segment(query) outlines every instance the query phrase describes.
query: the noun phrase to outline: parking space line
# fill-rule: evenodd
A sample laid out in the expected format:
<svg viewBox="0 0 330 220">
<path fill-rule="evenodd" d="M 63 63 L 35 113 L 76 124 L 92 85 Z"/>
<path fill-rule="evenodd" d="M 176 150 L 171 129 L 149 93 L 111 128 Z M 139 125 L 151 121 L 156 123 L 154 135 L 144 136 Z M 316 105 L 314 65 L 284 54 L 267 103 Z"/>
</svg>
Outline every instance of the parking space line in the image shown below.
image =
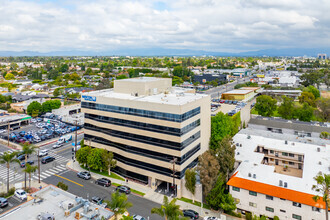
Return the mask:
<svg viewBox="0 0 330 220">
<path fill-rule="evenodd" d="M 53 176 L 56 176 L 63 179 L 73 183 L 82 187 L 83 187 L 83 185 L 71 180 L 56 174 Z"/>
</svg>

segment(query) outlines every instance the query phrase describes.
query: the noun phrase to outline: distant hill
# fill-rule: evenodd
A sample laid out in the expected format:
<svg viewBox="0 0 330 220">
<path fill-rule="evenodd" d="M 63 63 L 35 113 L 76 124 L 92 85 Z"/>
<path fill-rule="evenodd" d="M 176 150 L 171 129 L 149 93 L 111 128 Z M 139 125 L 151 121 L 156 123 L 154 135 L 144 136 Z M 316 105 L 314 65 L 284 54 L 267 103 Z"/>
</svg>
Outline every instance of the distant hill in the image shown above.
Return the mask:
<svg viewBox="0 0 330 220">
<path fill-rule="evenodd" d="M 330 48 L 318 48 L 308 49 L 300 48 L 278 49 L 269 49 L 236 53 L 219 52 L 199 50 L 181 49 L 175 49 L 153 48 L 146 48 L 144 49 L 125 49 L 109 51 L 77 51 L 73 50 L 69 51 L 56 51 L 41 53 L 43 52 L 31 51 L 0 51 L 0 56 L 201 56 L 205 55 L 218 56 L 304 56 L 304 55 L 316 57 L 318 53 L 325 53 L 330 55 Z"/>
</svg>

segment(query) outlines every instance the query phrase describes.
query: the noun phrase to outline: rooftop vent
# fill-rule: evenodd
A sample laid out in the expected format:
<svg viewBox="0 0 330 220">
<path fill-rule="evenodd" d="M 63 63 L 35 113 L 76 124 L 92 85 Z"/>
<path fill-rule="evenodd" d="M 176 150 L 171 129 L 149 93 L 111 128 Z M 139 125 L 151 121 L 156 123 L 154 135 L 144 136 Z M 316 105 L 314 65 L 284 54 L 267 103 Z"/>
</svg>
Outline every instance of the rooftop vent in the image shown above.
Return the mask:
<svg viewBox="0 0 330 220">
<path fill-rule="evenodd" d="M 281 180 L 279 180 L 279 186 L 283 186 L 283 181 Z"/>
<path fill-rule="evenodd" d="M 253 178 L 256 179 L 256 174 L 253 174 Z"/>
<path fill-rule="evenodd" d="M 240 144 L 240 147 L 242 147 L 242 144 Z"/>
<path fill-rule="evenodd" d="M 319 165 L 322 165 L 322 163 L 323 162 L 319 161 Z"/>
<path fill-rule="evenodd" d="M 284 182 L 284 187 L 287 188 L 288 186 L 287 182 Z"/>
<path fill-rule="evenodd" d="M 288 142 L 289 141 L 285 140 L 285 144 L 288 144 Z"/>
<path fill-rule="evenodd" d="M 239 143 L 236 143 L 237 148 L 239 145 Z"/>
<path fill-rule="evenodd" d="M 239 151 L 238 153 L 237 151 L 237 155 L 240 155 Z"/>
<path fill-rule="evenodd" d="M 318 146 L 317 151 L 318 152 L 320 152 L 320 148 Z"/>
<path fill-rule="evenodd" d="M 248 173 L 248 177 L 251 177 L 251 173 Z"/>
</svg>

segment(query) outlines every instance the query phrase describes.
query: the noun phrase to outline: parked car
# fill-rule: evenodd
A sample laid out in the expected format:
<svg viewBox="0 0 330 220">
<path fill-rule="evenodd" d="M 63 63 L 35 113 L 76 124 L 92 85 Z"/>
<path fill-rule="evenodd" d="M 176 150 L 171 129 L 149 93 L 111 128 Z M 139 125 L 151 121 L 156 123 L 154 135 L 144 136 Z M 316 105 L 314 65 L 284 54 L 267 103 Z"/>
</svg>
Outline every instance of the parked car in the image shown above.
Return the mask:
<svg viewBox="0 0 330 220">
<path fill-rule="evenodd" d="M 145 218 L 139 215 L 133 215 L 133 220 L 147 220 Z"/>
<path fill-rule="evenodd" d="M 185 210 L 183 210 L 183 213 L 184 217 L 189 217 L 191 219 L 198 219 L 199 217 L 198 211 L 197 213 L 196 211 L 189 209 Z"/>
<path fill-rule="evenodd" d="M 225 103 L 225 100 L 220 100 L 220 103 Z"/>
<path fill-rule="evenodd" d="M 21 131 L 20 130 L 19 135 L 23 137 L 23 135 L 24 137 L 26 132 L 25 131 Z"/>
<path fill-rule="evenodd" d="M 45 164 L 51 162 L 55 160 L 55 157 L 47 156 L 45 157 L 43 157 L 41 161 L 42 164 Z"/>
<path fill-rule="evenodd" d="M 0 197 L 0 208 L 2 208 L 8 205 L 8 200 L 6 198 Z"/>
<path fill-rule="evenodd" d="M 235 101 L 232 102 L 232 104 L 236 104 L 235 105 L 239 102 L 235 100 Z"/>
<path fill-rule="evenodd" d="M 222 220 L 220 218 L 207 216 L 206 217 L 205 216 L 203 220 Z"/>
<path fill-rule="evenodd" d="M 95 184 L 101 185 L 107 187 L 111 186 L 111 181 L 109 179 L 105 178 L 99 178 L 101 179 L 97 179 L 95 182 Z"/>
<path fill-rule="evenodd" d="M 98 205 L 102 204 L 103 200 L 104 199 L 99 198 L 101 197 L 93 196 L 91 200 L 92 202 Z"/>
<path fill-rule="evenodd" d="M 25 160 L 25 154 L 23 154 L 19 156 L 16 158 L 21 161 Z M 28 159 L 28 156 L 27 157 Z"/>
<path fill-rule="evenodd" d="M 125 186 L 121 185 L 123 186 L 118 186 L 116 189 L 116 191 L 118 191 L 122 193 L 129 194 L 130 194 L 131 191 L 129 187 Z"/>
<path fill-rule="evenodd" d="M 20 166 L 21 168 L 25 168 L 25 162 L 21 162 Z M 34 161 L 27 161 L 28 164 L 33 165 L 34 163 Z"/>
<path fill-rule="evenodd" d="M 45 149 L 40 151 L 39 152 L 38 156 L 41 157 L 47 156 L 48 155 L 48 151 L 49 150 Z"/>
<path fill-rule="evenodd" d="M 23 201 L 23 200 L 27 199 L 27 194 L 24 190 L 20 189 L 19 189 L 15 191 L 14 196 L 15 196 L 21 200 Z"/>
<path fill-rule="evenodd" d="M 81 171 L 83 172 L 78 172 L 77 175 L 78 177 L 86 180 L 91 179 L 91 174 L 90 173 L 86 171 Z"/>
</svg>

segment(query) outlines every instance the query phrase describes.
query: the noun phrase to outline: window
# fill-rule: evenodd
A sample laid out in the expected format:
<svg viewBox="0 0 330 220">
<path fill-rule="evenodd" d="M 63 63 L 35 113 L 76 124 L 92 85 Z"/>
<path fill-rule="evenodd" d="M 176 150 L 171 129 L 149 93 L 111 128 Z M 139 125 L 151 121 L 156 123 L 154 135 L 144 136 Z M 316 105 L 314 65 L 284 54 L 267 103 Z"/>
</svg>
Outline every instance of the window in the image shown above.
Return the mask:
<svg viewBox="0 0 330 220">
<path fill-rule="evenodd" d="M 288 153 L 284 152 L 282 152 L 282 156 L 288 156 Z"/>
<path fill-rule="evenodd" d="M 255 196 L 257 196 L 257 192 L 251 191 L 249 191 L 249 194 Z"/>
<path fill-rule="evenodd" d="M 301 207 L 301 203 L 293 202 L 293 206 L 301 208 L 299 207 Z"/>
<path fill-rule="evenodd" d="M 270 153 L 273 154 L 274 152 L 274 150 L 270 150 Z"/>
<path fill-rule="evenodd" d="M 311 133 L 306 133 L 307 135 L 307 137 L 311 137 Z"/>
<path fill-rule="evenodd" d="M 286 213 L 286 211 L 281 209 L 280 208 L 280 212 Z"/>
<path fill-rule="evenodd" d="M 273 212 L 274 212 L 274 208 L 269 207 L 265 207 L 266 211 Z"/>
<path fill-rule="evenodd" d="M 273 200 L 273 196 L 266 195 L 266 199 L 271 200 Z"/>
<path fill-rule="evenodd" d="M 240 188 L 236 187 L 233 186 L 232 189 L 234 191 L 240 192 Z"/>
<path fill-rule="evenodd" d="M 249 206 L 254 207 L 256 208 L 257 206 L 257 204 L 252 202 L 249 202 Z"/>
<path fill-rule="evenodd" d="M 234 200 L 236 204 L 239 204 L 240 203 L 240 199 L 236 198 L 233 197 Z"/>
<path fill-rule="evenodd" d="M 290 157 L 294 157 L 294 154 L 290 153 L 289 154 Z"/>
<path fill-rule="evenodd" d="M 299 220 L 303 219 L 302 218 L 300 215 L 292 214 L 292 218 Z"/>
<path fill-rule="evenodd" d="M 320 212 L 320 208 L 314 207 L 312 207 L 312 211 Z"/>
<path fill-rule="evenodd" d="M 287 199 L 280 198 L 280 200 L 285 201 Z"/>
</svg>

